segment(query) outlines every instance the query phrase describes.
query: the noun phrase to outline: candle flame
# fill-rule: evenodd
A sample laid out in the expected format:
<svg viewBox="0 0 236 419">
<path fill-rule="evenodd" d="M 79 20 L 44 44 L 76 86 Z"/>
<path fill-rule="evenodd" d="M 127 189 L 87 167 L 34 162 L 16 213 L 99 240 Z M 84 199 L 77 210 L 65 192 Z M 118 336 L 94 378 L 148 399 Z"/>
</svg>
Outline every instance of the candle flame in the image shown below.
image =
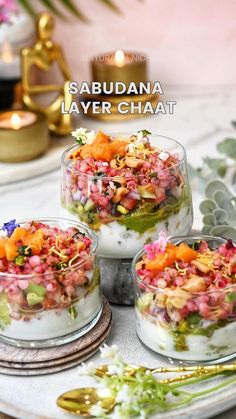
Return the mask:
<svg viewBox="0 0 236 419">
<path fill-rule="evenodd" d="M 13 115 L 11 117 L 11 125 L 13 129 L 18 130 L 21 126 L 21 121 L 20 117 L 17 113 L 13 113 Z"/>
<path fill-rule="evenodd" d="M 6 63 L 8 63 L 12 62 L 13 58 L 13 54 L 11 45 L 8 41 L 4 41 L 1 52 L 1 56 L 2 60 Z"/>
<path fill-rule="evenodd" d="M 123 51 L 121 50 L 117 50 L 115 53 L 114 60 L 115 58 L 115 62 L 118 67 L 122 67 L 124 64 L 125 55 Z"/>
</svg>

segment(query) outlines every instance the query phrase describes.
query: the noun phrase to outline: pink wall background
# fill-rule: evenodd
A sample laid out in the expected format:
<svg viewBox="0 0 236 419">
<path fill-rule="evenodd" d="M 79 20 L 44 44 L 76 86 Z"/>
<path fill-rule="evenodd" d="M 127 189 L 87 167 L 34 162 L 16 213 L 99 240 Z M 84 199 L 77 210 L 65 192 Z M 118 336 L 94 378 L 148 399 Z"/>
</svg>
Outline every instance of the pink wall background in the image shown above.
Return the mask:
<svg viewBox="0 0 236 419">
<path fill-rule="evenodd" d="M 80 81 L 90 79 L 88 59 L 98 53 L 119 49 L 134 50 L 146 53 L 149 58 L 149 73 L 150 79 L 156 79 L 168 85 L 191 85 L 236 84 L 236 0 L 126 0 L 121 1 L 115 0 L 123 12 L 122 16 L 117 15 L 96 0 L 75 0 L 80 7 L 88 16 L 92 23 L 87 25 L 74 19 L 68 24 L 58 20 L 55 37 L 63 45 L 67 59 L 73 71 L 74 80 Z"/>
</svg>

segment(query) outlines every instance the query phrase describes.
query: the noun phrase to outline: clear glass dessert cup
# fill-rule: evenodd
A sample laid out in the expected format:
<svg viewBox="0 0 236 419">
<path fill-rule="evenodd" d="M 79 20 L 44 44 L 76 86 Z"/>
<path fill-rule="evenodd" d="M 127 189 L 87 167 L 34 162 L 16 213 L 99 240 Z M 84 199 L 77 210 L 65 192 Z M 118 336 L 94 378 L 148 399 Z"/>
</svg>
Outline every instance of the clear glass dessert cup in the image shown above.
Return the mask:
<svg viewBox="0 0 236 419">
<path fill-rule="evenodd" d="M 96 258 L 97 240 L 95 233 L 88 227 L 82 223 L 60 218 L 36 219 L 50 226 L 65 229 L 72 227 L 91 240 L 91 247 L 86 257 L 70 266 L 48 273 L 23 275 L 0 272 L 0 340 L 19 347 L 38 348 L 62 345 L 80 337 L 89 331 L 99 320 L 102 310 L 102 304 L 99 271 Z M 31 220 L 25 220 L 19 224 L 22 226 Z"/>
<path fill-rule="evenodd" d="M 74 145 L 65 150 L 62 159 L 62 175 L 61 192 L 62 214 L 84 222 L 96 231 L 98 236 L 98 255 L 105 258 L 133 258 L 137 252 L 143 248 L 144 244 L 156 239 L 160 231 L 165 231 L 169 235 L 177 234 L 182 235 L 187 234 L 191 230 L 193 219 L 191 194 L 188 177 L 186 154 L 182 145 L 175 140 L 155 134 L 150 134 L 148 137 L 152 146 L 156 146 L 160 150 L 171 154 L 178 158 L 179 162 L 154 174 L 151 170 L 145 175 L 140 174 L 138 168 L 135 174 L 130 172 L 130 176 L 122 176 L 108 177 L 102 173 L 98 176 L 82 173 L 75 168 L 69 156 L 78 149 L 78 145 Z M 117 190 L 116 195 L 125 189 L 128 196 L 117 205 L 118 196 L 110 198 L 110 190 L 115 186 Z M 129 138 L 131 134 L 118 133 L 111 134 L 111 138 Z M 146 191 L 145 186 L 150 184 L 154 187 Z"/>
<path fill-rule="evenodd" d="M 132 264 L 132 271 L 135 289 L 135 299 L 136 331 L 139 338 L 145 346 L 157 353 L 171 359 L 187 362 L 215 363 L 223 362 L 236 357 L 236 284 L 231 284 L 216 291 L 189 292 L 179 287 L 164 289 L 145 284 L 137 274 L 135 267 L 145 253 L 142 249 L 135 257 Z M 195 236 L 175 237 L 171 240 L 175 244 L 184 243 L 191 244 L 199 240 L 205 240 L 212 250 L 227 242 L 223 238 L 207 236 Z M 180 316 L 186 308 L 190 310 L 186 316 Z M 206 319 L 205 312 L 206 308 L 208 310 Z"/>
</svg>

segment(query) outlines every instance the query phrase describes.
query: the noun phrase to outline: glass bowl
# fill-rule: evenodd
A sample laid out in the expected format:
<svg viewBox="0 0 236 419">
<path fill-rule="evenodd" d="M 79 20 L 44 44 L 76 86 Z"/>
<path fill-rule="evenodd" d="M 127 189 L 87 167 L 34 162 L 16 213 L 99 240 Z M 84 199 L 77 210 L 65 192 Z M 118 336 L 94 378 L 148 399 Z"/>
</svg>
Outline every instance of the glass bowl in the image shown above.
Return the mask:
<svg viewBox="0 0 236 419">
<path fill-rule="evenodd" d="M 74 340 L 88 332 L 96 323 L 101 315 L 102 307 L 99 272 L 96 259 L 97 239 L 95 233 L 84 224 L 60 218 L 44 218 L 35 221 L 65 230 L 72 227 L 91 240 L 90 250 L 82 260 L 67 267 L 47 273 L 36 273 L 25 275 L 0 272 L 0 339 L 7 343 L 21 347 L 32 347 L 36 348 L 60 345 Z M 34 220 L 26 220 L 18 224 L 23 227 L 25 223 Z"/>
<path fill-rule="evenodd" d="M 186 155 L 183 146 L 176 141 L 156 134 L 150 134 L 148 137 L 152 146 L 158 147 L 158 149 L 178 157 L 179 162 L 163 170 L 159 165 L 154 173 L 152 169 L 144 174 L 139 173 L 139 169 L 130 169 L 130 175 L 109 177 L 102 173 L 95 176 L 78 171 L 70 157 L 78 148 L 77 144 L 66 149 L 62 157 L 62 176 L 61 193 L 62 215 L 84 222 L 96 231 L 99 240 L 98 255 L 107 258 L 133 258 L 138 251 L 143 248 L 144 244 L 155 240 L 162 229 L 169 235 L 177 234 L 182 235 L 186 234 L 191 230 L 193 218 L 191 193 L 188 179 Z M 116 133 L 111 135 L 112 140 L 118 138 L 128 139 L 132 134 Z M 116 202 L 119 198 L 118 193 L 125 189 L 126 194 L 123 200 Z M 114 186 L 116 188 L 115 197 L 113 192 Z"/>
<path fill-rule="evenodd" d="M 224 361 L 235 357 L 236 353 L 236 284 L 232 283 L 225 286 L 219 282 L 216 289 L 197 292 L 178 286 L 174 288 L 166 285 L 159 287 L 145 284 L 138 275 L 136 271 L 136 265 L 141 259 L 144 254 L 144 249 L 136 255 L 133 261 L 132 268 L 135 290 L 136 331 L 139 338 L 146 346 L 157 353 L 172 359 L 190 362 L 198 361 L 211 363 Z M 174 244 L 184 243 L 191 244 L 199 240 L 206 241 L 210 249 L 216 249 L 227 241 L 222 238 L 202 235 L 187 237 L 176 237 L 171 240 Z M 165 270 L 162 271 L 161 280 L 165 280 Z M 203 278 L 206 282 L 209 274 L 203 274 Z"/>
</svg>

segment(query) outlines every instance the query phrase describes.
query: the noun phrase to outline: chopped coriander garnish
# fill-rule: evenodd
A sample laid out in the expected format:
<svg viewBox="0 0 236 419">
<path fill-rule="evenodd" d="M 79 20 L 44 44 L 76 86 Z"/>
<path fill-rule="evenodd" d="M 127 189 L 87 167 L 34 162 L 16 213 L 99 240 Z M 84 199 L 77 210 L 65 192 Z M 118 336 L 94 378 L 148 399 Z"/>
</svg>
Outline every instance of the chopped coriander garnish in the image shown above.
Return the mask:
<svg viewBox="0 0 236 419">
<path fill-rule="evenodd" d="M 30 256 L 32 256 L 32 249 L 28 246 L 20 246 L 18 249 L 18 251 L 19 255 Z"/>
<path fill-rule="evenodd" d="M 56 264 L 56 269 L 58 270 L 65 269 L 68 265 L 68 264 L 64 262 L 60 262 Z"/>
<path fill-rule="evenodd" d="M 144 135 L 142 136 L 146 136 L 151 134 L 151 132 L 145 129 L 141 130 L 137 132 L 140 132 Z"/>
<path fill-rule="evenodd" d="M 189 246 L 194 250 L 198 250 L 201 244 L 201 241 L 197 241 L 193 243 Z"/>
</svg>

